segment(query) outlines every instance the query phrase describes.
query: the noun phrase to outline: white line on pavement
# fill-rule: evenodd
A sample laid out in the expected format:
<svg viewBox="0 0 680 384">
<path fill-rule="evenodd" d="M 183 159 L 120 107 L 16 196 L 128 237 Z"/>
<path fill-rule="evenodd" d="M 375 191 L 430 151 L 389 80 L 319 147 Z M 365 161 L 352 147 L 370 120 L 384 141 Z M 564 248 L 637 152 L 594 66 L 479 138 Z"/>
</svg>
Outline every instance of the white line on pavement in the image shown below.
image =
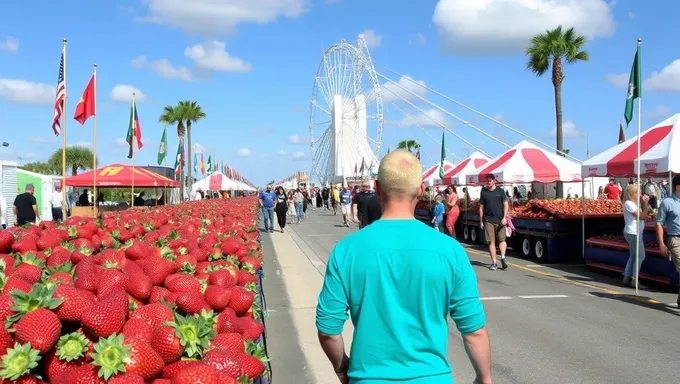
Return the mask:
<svg viewBox="0 0 680 384">
<path fill-rule="evenodd" d="M 533 264 L 530 264 L 526 265 L 526 267 L 535 268 L 542 268 L 543 266 L 544 265 Z"/>
<path fill-rule="evenodd" d="M 494 300 L 509 300 L 513 298 L 509 296 L 497 296 L 495 297 L 481 297 L 482 302 L 483 301 Z"/>
<path fill-rule="evenodd" d="M 518 296 L 519 298 L 526 299 L 533 299 L 552 298 L 567 298 L 570 296 L 564 295 L 524 295 L 522 296 Z"/>
<path fill-rule="evenodd" d="M 306 236 L 311 237 L 317 237 L 328 236 L 332 236 L 335 234 L 309 234 Z"/>
</svg>

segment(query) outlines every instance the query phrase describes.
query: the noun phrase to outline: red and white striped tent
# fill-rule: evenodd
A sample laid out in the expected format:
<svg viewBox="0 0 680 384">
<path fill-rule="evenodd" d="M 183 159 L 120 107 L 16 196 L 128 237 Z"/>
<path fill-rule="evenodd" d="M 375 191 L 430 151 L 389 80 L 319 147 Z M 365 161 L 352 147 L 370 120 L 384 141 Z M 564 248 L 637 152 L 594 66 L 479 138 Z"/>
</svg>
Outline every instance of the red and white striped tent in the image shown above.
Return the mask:
<svg viewBox="0 0 680 384">
<path fill-rule="evenodd" d="M 680 173 L 680 113 L 675 115 L 663 121 L 649 129 L 641 133 L 640 146 L 640 173 L 644 175 L 666 174 L 670 172 Z M 614 177 L 632 176 L 637 174 L 637 136 L 636 136 L 589 159 L 582 164 L 581 173 L 583 177 L 604 176 Z"/>
<path fill-rule="evenodd" d="M 452 169 L 444 174 L 443 184 L 452 184 L 456 183 L 458 179 L 464 181 L 465 181 L 465 175 L 487 163 L 490 159 L 486 156 L 478 152 L 474 152 L 469 156 L 456 165 L 453 169 Z"/>
<path fill-rule="evenodd" d="M 428 185 L 434 185 L 441 184 L 442 180 L 439 178 L 439 174 L 440 164 L 438 161 L 437 163 L 423 172 L 422 181 Z M 454 168 L 453 164 L 447 160 L 444 160 L 443 164 L 444 166 L 444 173 L 448 172 Z"/>
<path fill-rule="evenodd" d="M 542 149 L 527 141 L 523 141 L 491 160 L 481 167 L 470 172 L 467 176 L 467 184 L 476 185 L 485 183 L 487 174 L 494 174 L 498 183 L 530 183 L 534 182 L 547 183 L 559 181 L 568 182 L 581 181 L 580 164 L 558 155 Z"/>
</svg>

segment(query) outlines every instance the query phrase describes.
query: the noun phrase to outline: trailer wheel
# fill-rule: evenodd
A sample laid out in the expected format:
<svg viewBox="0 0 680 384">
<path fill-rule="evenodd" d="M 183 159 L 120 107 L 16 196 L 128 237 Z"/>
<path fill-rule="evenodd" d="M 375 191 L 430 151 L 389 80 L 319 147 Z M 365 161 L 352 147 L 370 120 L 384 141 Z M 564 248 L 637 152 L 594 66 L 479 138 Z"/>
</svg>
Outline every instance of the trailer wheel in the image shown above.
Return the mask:
<svg viewBox="0 0 680 384">
<path fill-rule="evenodd" d="M 478 243 L 479 239 L 479 237 L 478 228 L 471 228 L 470 231 L 470 239 L 472 243 Z"/>
<path fill-rule="evenodd" d="M 464 226 L 463 231 L 463 239 L 465 242 L 469 242 L 470 240 L 470 227 L 468 226 Z"/>
<path fill-rule="evenodd" d="M 536 238 L 535 240 L 534 247 L 534 253 L 538 262 L 546 262 L 548 258 L 548 252 L 547 243 L 545 239 L 540 238 Z"/>
<path fill-rule="evenodd" d="M 524 236 L 521 241 L 521 253 L 524 258 L 528 258 L 531 257 L 532 253 L 532 240 L 530 236 Z"/>
</svg>

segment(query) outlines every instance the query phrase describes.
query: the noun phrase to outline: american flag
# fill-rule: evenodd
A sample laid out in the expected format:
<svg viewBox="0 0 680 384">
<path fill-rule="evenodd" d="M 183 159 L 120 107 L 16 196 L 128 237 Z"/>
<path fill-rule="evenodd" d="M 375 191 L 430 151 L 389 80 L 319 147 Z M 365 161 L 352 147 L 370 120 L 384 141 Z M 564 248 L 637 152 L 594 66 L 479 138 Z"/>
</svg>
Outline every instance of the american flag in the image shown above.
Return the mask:
<svg viewBox="0 0 680 384">
<path fill-rule="evenodd" d="M 64 49 L 62 49 L 59 71 L 55 104 L 54 109 L 54 116 L 52 126 L 55 136 L 59 136 L 61 129 L 61 118 L 63 110 L 65 95 L 64 68 Z"/>
</svg>

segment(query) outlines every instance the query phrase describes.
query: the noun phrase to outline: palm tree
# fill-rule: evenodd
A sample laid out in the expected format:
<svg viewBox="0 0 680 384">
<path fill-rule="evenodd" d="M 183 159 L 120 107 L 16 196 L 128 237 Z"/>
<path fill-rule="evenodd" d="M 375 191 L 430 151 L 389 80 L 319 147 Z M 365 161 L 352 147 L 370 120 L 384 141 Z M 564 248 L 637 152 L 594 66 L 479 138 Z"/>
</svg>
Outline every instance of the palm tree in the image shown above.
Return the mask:
<svg viewBox="0 0 680 384">
<path fill-rule="evenodd" d="M 563 120 L 561 91 L 564 78 L 564 62 L 569 64 L 589 60 L 589 54 L 583 49 L 587 42 L 587 38 L 577 35 L 573 28 L 563 30 L 561 25 L 553 30 L 549 30 L 542 34 L 535 35 L 531 40 L 531 45 L 525 50 L 528 57 L 526 68 L 541 78 L 549 69 L 551 71 L 554 93 L 556 117 L 556 147 L 558 155 L 566 155 L 563 151 L 563 135 L 562 124 Z M 559 198 L 563 196 L 563 183 L 557 183 L 556 193 Z"/>
<path fill-rule="evenodd" d="M 195 101 L 180 101 L 178 106 L 186 123 L 187 151 L 187 162 L 189 173 L 189 185 L 193 185 L 192 162 L 192 133 L 191 129 L 193 123 L 203 119 L 207 117 L 206 113 L 202 110 L 200 105 Z"/>
<path fill-rule="evenodd" d="M 159 117 L 159 122 L 168 125 L 177 125 L 177 135 L 179 139 L 181 148 L 184 148 L 184 144 L 185 128 L 183 114 L 180 105 L 175 106 L 167 105 L 164 108 L 162 113 Z M 183 200 L 184 192 L 184 167 L 180 167 L 180 182 L 181 180 L 180 195 Z"/>
<path fill-rule="evenodd" d="M 94 161 L 94 154 L 90 149 L 80 146 L 70 146 L 66 148 L 66 167 L 71 170 L 72 175 L 76 176 L 79 170 L 83 170 L 92 169 Z M 58 149 L 50 156 L 47 162 L 53 170 L 58 170 L 57 173 L 61 173 L 62 165 L 62 149 Z"/>
<path fill-rule="evenodd" d="M 408 140 L 403 140 L 399 142 L 397 148 L 400 149 L 405 149 L 411 152 L 419 150 L 421 146 L 417 140 L 414 140 L 410 139 Z"/>
<path fill-rule="evenodd" d="M 37 162 L 30 162 L 18 167 L 27 171 L 41 174 L 46 175 L 54 175 L 59 173 L 50 163 L 35 161 Z"/>
</svg>

